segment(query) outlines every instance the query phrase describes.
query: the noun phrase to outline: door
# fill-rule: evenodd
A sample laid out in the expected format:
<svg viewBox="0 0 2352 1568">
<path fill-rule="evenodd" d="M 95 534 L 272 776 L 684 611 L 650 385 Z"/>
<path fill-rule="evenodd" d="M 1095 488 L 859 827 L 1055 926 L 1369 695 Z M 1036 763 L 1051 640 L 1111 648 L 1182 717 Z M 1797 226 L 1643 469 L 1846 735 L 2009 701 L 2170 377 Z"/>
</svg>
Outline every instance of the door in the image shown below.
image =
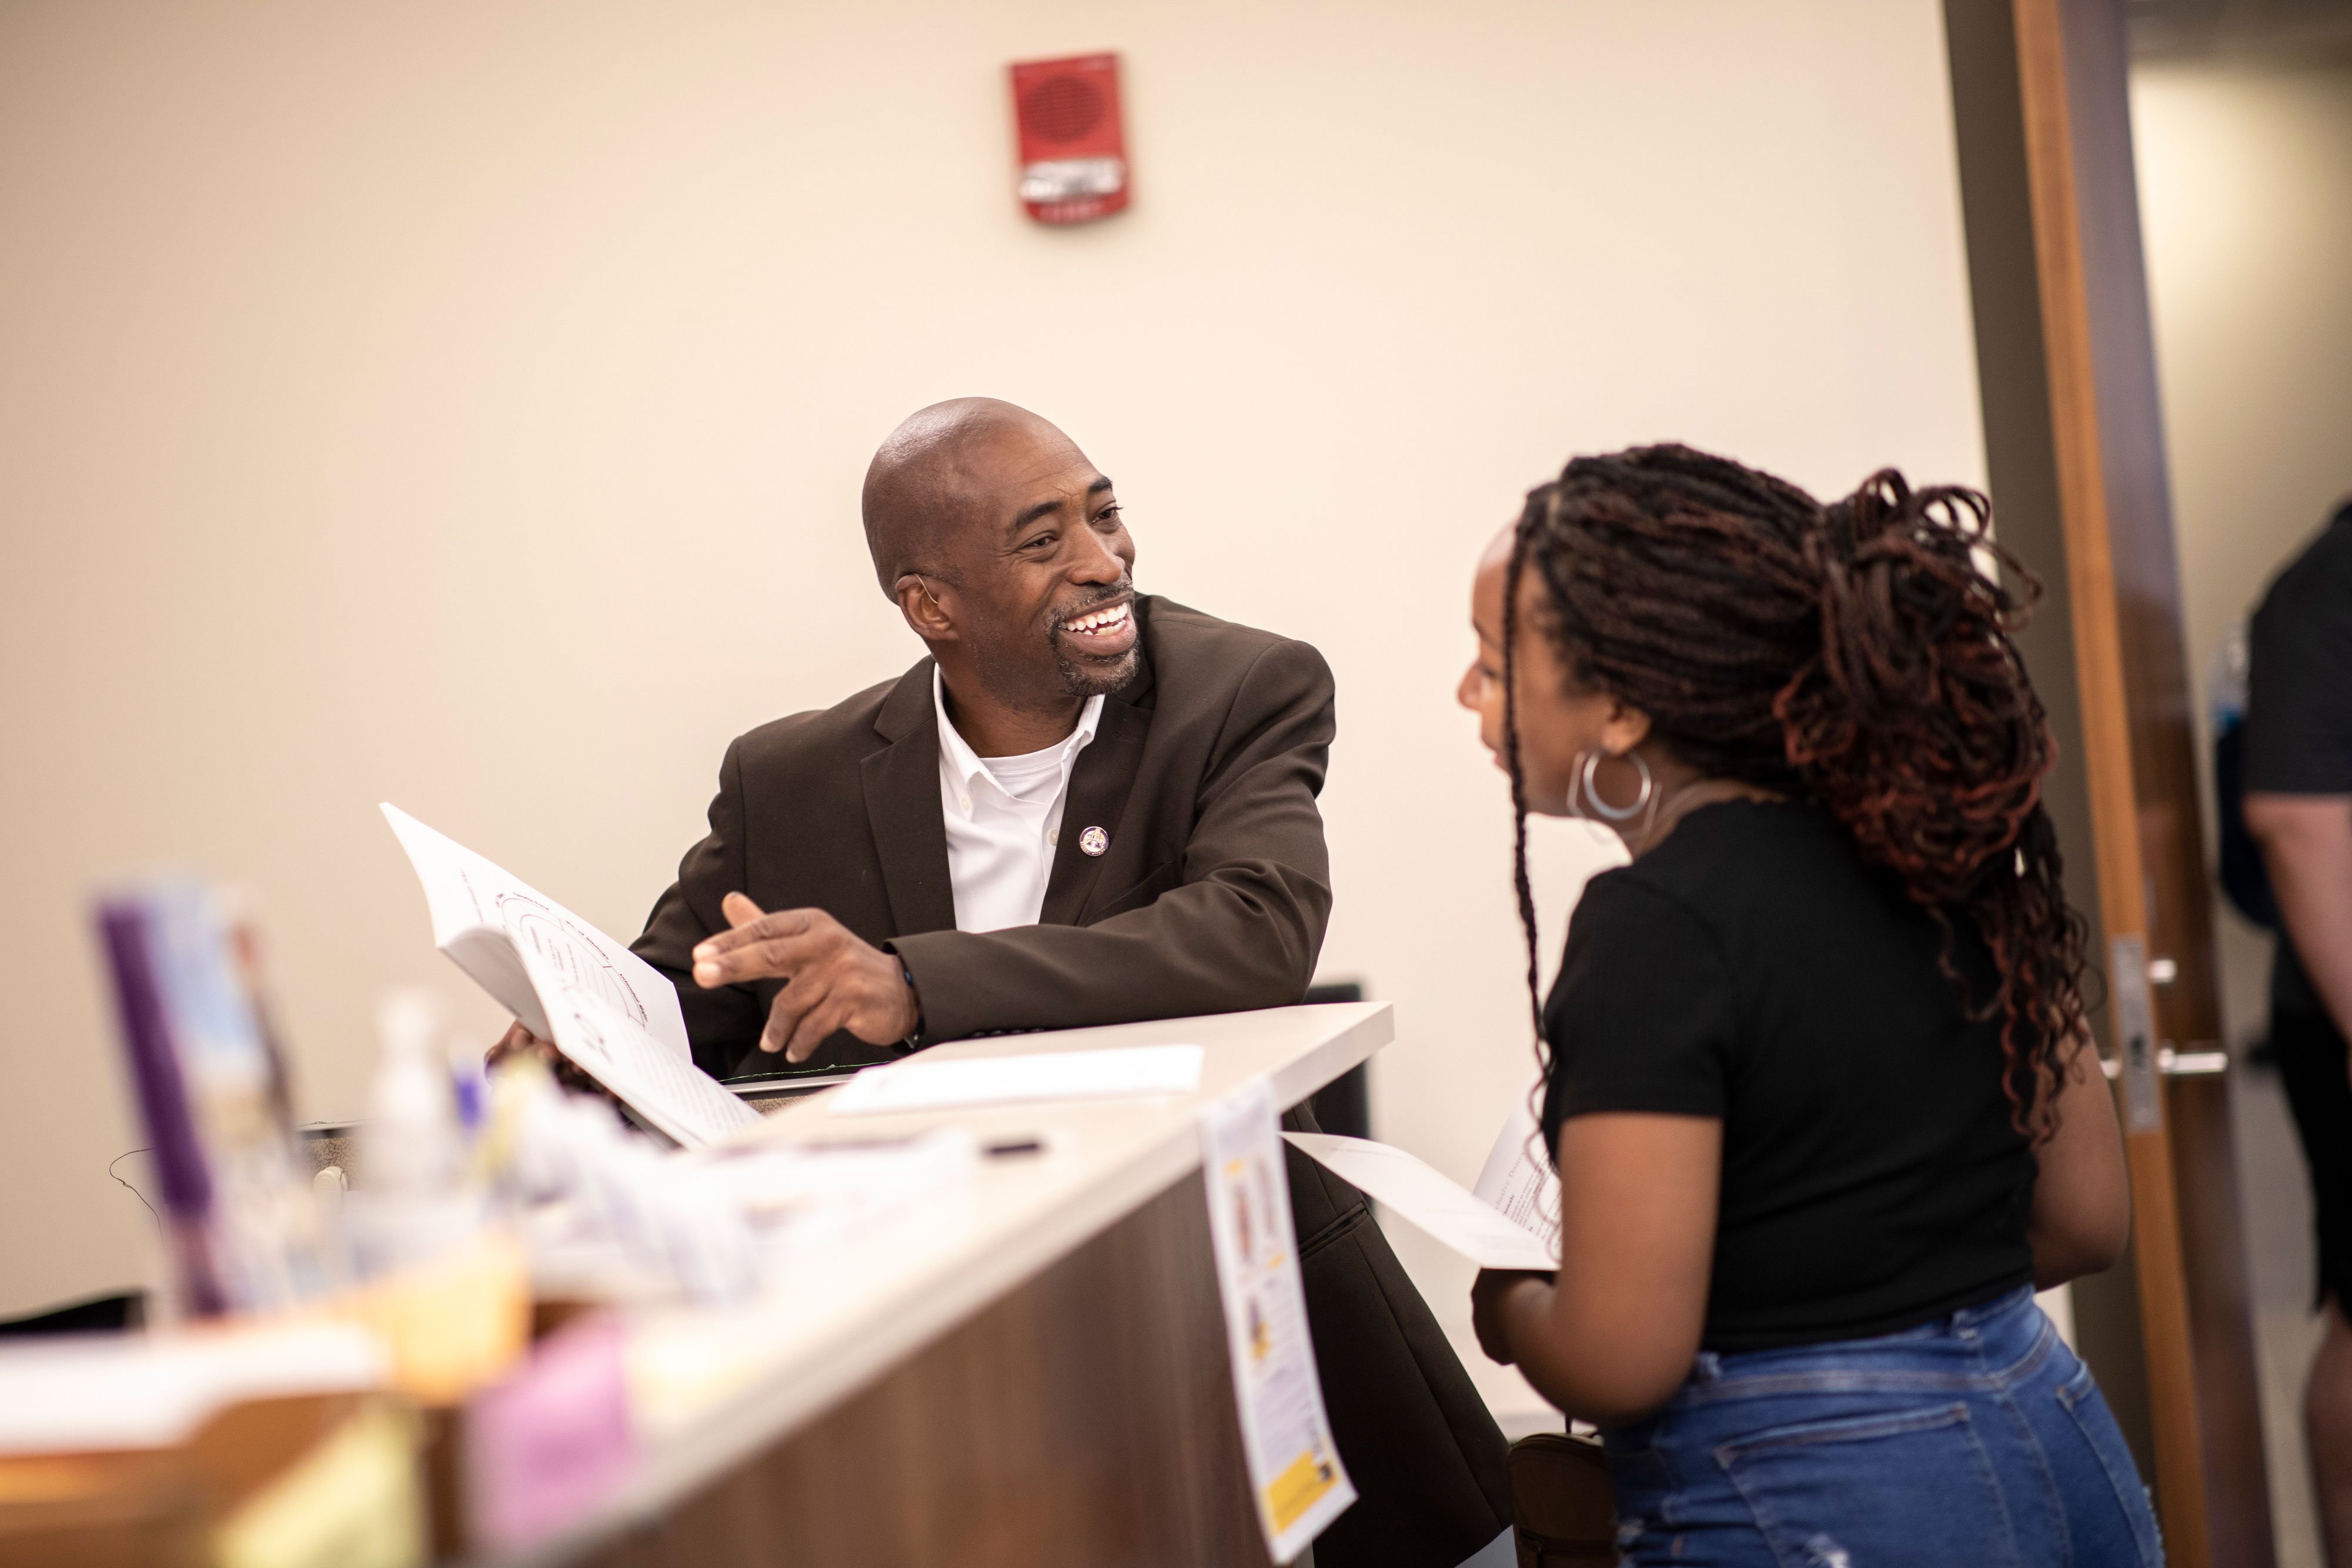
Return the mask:
<svg viewBox="0 0 2352 1568">
<path fill-rule="evenodd" d="M 2119 1094 L 2135 1205 L 2134 1244 L 2126 1266 L 2076 1286 L 2078 1336 L 2154 1488 L 2171 1561 L 2182 1568 L 2271 1563 L 2273 1553 L 2230 1121 L 2228 1058 L 2221 1052 L 2216 971 L 2172 526 L 2132 160 L 2121 0 L 1945 0 L 1991 495 L 2000 538 L 2045 585 L 2042 607 L 2021 644 L 2062 747 L 2047 795 L 2067 859 L 2069 894 L 2092 921 L 2107 995 L 2094 1021 Z"/>
</svg>

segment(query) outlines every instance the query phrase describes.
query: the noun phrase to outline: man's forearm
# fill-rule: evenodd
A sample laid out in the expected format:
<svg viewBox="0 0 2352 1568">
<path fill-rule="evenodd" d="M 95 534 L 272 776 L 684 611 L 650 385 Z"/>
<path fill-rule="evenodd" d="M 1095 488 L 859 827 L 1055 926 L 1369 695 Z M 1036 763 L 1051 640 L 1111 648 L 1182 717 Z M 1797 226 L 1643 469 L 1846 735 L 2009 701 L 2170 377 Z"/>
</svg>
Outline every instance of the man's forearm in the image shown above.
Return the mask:
<svg viewBox="0 0 2352 1568">
<path fill-rule="evenodd" d="M 927 1040 L 1006 1029 L 1058 1029 L 1288 1005 L 1300 1001 L 1315 967 L 1329 911 L 1330 891 L 1319 879 L 1297 867 L 1230 871 L 1171 891 L 1147 905 L 1087 926 L 1034 925 L 986 933 L 938 932 L 898 937 L 892 945 L 906 959 L 922 1006 Z"/>
<path fill-rule="evenodd" d="M 2245 802 L 2248 825 L 2261 847 L 2284 923 L 2283 939 L 2292 941 L 2296 956 L 2338 1030 L 2352 1038 L 2352 798 L 2252 794 Z"/>
</svg>

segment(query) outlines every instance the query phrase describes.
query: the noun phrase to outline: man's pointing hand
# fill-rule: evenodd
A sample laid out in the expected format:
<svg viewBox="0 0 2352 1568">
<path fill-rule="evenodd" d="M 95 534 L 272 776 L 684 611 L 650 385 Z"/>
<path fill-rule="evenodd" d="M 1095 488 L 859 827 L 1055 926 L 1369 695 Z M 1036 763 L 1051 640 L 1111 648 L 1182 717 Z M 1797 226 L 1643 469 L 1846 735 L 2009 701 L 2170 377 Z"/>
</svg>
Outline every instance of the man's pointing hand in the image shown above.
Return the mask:
<svg viewBox="0 0 2352 1568">
<path fill-rule="evenodd" d="M 780 977 L 789 982 L 777 993 L 759 1045 L 763 1051 L 782 1051 L 792 1063 L 804 1061 L 830 1034 L 844 1029 L 868 1043 L 889 1045 L 913 1035 L 920 1022 L 919 1006 L 897 957 L 861 940 L 823 910 L 804 908 L 765 914 L 742 893 L 729 893 L 721 907 L 732 928 L 706 939 L 693 949 L 693 978 L 705 988 Z"/>
</svg>

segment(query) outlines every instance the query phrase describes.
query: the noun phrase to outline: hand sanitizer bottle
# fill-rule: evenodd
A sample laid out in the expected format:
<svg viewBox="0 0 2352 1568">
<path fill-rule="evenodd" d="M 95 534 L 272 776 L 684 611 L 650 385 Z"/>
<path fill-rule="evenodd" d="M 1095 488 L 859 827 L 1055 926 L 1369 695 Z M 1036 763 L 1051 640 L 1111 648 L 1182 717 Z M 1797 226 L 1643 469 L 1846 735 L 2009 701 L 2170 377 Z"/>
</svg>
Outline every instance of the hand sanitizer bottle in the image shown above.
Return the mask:
<svg viewBox="0 0 2352 1568">
<path fill-rule="evenodd" d="M 372 1092 L 370 1115 L 362 1135 L 362 1186 L 369 1218 L 362 1247 L 373 1273 L 423 1261 L 467 1239 L 480 1228 L 480 1204 L 464 1185 L 467 1151 L 447 1059 L 439 1045 L 439 1013 L 428 993 L 405 988 L 386 994 L 377 1011 L 383 1052 Z"/>
</svg>

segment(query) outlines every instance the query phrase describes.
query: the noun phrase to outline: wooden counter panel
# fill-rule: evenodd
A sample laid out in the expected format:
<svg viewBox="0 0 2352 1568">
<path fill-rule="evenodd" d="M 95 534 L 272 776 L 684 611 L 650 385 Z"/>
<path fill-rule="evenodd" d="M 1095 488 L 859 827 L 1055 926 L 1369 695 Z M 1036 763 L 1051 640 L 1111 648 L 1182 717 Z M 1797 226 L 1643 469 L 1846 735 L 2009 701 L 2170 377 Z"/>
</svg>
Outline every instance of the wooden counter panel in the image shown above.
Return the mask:
<svg viewBox="0 0 2352 1568">
<path fill-rule="evenodd" d="M 1201 1178 L 1197 1170 L 1095 1239 L 893 1367 L 877 1382 L 636 1531 L 584 1560 L 611 1568 L 714 1568 L 719 1564 L 1020 1565 L 1267 1564 L 1244 1470 Z"/>
</svg>

